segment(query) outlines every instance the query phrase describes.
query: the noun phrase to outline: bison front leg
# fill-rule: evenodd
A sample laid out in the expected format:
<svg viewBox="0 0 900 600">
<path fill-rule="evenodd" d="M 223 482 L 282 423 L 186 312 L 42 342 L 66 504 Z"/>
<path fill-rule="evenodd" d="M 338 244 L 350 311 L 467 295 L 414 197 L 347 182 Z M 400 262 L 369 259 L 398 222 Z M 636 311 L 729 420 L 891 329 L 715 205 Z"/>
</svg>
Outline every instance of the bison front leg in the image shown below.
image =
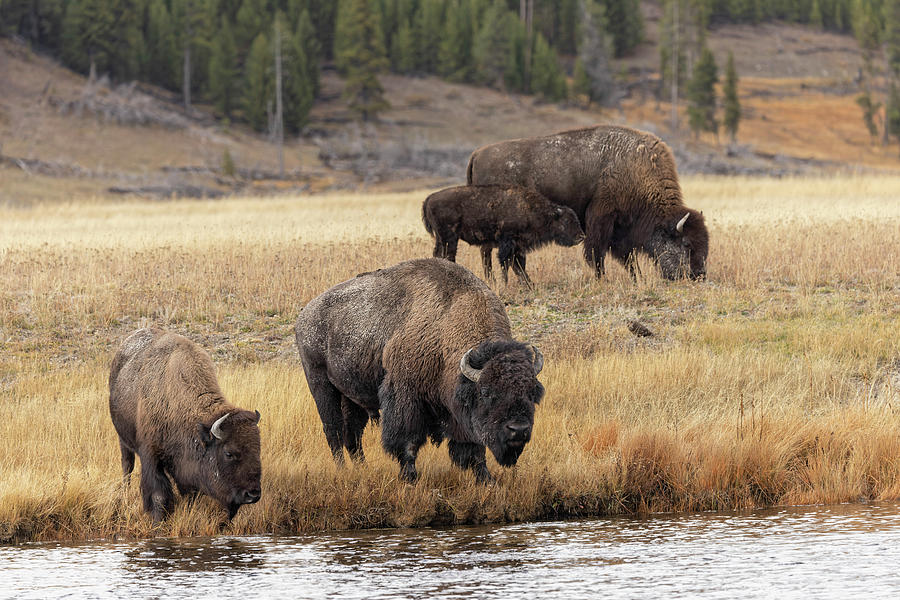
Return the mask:
<svg viewBox="0 0 900 600">
<path fill-rule="evenodd" d="M 174 507 L 174 495 L 171 484 L 161 462 L 148 453 L 141 456 L 141 479 L 140 484 L 144 510 L 150 514 L 154 523 L 160 523 Z"/>
<path fill-rule="evenodd" d="M 526 255 L 518 250 L 516 250 L 513 256 L 512 263 L 512 267 L 513 271 L 528 288 L 534 288 L 533 284 L 528 275 L 525 268 L 526 262 Z"/>
<path fill-rule="evenodd" d="M 479 483 L 492 483 L 494 479 L 489 472 L 487 468 L 485 454 L 485 447 L 479 444 L 460 442 L 451 439 L 448 444 L 449 453 L 451 461 L 462 469 L 471 469 Z"/>
<path fill-rule="evenodd" d="M 427 429 L 425 416 L 419 410 L 417 402 L 405 386 L 397 390 L 385 379 L 379 390 L 379 400 L 381 408 L 382 434 L 382 444 L 386 452 L 394 457 L 400 464 L 399 476 L 402 481 L 412 484 L 419 478 L 415 464 L 418 451 L 426 441 Z"/>
<path fill-rule="evenodd" d="M 604 262 L 605 256 L 610 247 L 614 224 L 614 215 L 592 215 L 589 210 L 585 223 L 584 255 L 586 260 L 594 267 L 597 278 L 602 278 L 605 272 Z"/>
</svg>

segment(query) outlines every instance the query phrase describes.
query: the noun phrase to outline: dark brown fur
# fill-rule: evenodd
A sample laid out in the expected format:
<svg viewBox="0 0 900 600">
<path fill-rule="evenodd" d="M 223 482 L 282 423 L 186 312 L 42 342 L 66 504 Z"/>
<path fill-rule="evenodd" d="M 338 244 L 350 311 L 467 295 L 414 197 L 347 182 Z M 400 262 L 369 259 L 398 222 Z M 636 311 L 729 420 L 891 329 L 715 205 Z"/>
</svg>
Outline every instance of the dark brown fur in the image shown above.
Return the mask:
<svg viewBox="0 0 900 600">
<path fill-rule="evenodd" d="M 156 328 L 144 328 L 136 331 L 126 338 L 113 360 L 109 380 L 111 418 L 119 436 L 124 479 L 127 483 L 134 466 L 135 452 L 141 459 L 141 490 L 144 508 L 157 523 L 174 507 L 174 497 L 169 477 L 173 479 L 182 495 L 205 493 L 221 503 L 232 518 L 242 504 L 258 501 L 260 493 L 260 439 L 258 426 L 259 414 L 237 408 L 225 400 L 218 385 L 212 361 L 207 353 L 185 337 Z M 222 439 L 217 438 L 209 431 L 214 422 L 226 414 L 230 415 L 221 424 Z"/>
<path fill-rule="evenodd" d="M 520 186 L 484 186 L 460 186 L 444 189 L 429 195 L 423 204 L 423 221 L 427 230 L 435 239 L 434 257 L 444 258 L 455 262 L 458 240 L 461 239 L 472 245 L 480 246 L 486 280 L 491 278 L 492 265 L 491 254 L 494 247 L 499 248 L 498 257 L 502 270 L 503 282 L 507 282 L 508 268 L 511 264 L 514 272 L 526 283 L 531 283 L 525 269 L 526 253 L 552 242 L 565 246 L 575 245 L 584 238 L 577 216 L 571 209 L 552 203 L 536 191 Z"/>
<path fill-rule="evenodd" d="M 319 412 L 328 443 L 335 460 L 342 463 L 344 446 L 356 460 L 362 460 L 361 436 L 369 418 L 381 418 L 383 448 L 400 462 L 402 479 L 413 482 L 417 476 L 415 462 L 418 450 L 430 437 L 435 443 L 447 436 L 452 461 L 462 468 L 471 468 L 479 480 L 490 479 L 485 460 L 486 446 L 503 466 L 514 465 L 531 434 L 534 409 L 544 391 L 535 374 L 536 350 L 511 338 L 510 325 L 502 303 L 486 285 L 465 268 L 445 260 L 432 258 L 408 261 L 345 281 L 315 298 L 301 310 L 295 329 L 297 346 L 309 386 Z M 477 384 L 460 373 L 460 358 L 471 348 L 470 365 L 483 371 Z"/>
<path fill-rule="evenodd" d="M 657 261 L 664 276 L 673 279 L 686 274 L 693 278 L 705 277 L 708 248 L 708 234 L 702 214 L 684 206 L 673 156 L 667 145 L 652 134 L 618 126 L 600 126 L 563 132 L 548 136 L 506 141 L 482 147 L 472 154 L 467 169 L 468 184 L 519 185 L 534 188 L 552 202 L 571 207 L 579 217 L 585 232 L 584 250 L 586 259 L 594 265 L 599 278 L 604 273 L 604 256 L 609 251 L 617 259 L 627 264 L 635 251 L 645 252 Z M 680 234 L 675 226 L 685 214 L 690 214 Z"/>
</svg>

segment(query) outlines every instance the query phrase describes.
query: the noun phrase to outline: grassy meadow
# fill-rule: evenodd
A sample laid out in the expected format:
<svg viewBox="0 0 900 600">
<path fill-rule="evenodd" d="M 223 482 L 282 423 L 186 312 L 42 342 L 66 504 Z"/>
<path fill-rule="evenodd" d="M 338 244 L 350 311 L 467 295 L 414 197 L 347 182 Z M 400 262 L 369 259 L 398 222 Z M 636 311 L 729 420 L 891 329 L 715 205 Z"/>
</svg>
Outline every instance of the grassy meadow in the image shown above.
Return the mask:
<svg viewBox="0 0 900 600">
<path fill-rule="evenodd" d="M 0 542 L 169 535 L 284 533 L 327 529 L 509 521 L 610 513 L 744 508 L 783 504 L 855 502 L 900 499 L 900 178 L 871 176 L 810 179 L 684 178 L 686 204 L 704 211 L 711 235 L 707 282 L 664 282 L 646 261 L 637 283 L 617 264 L 598 282 L 576 248 L 548 247 L 529 256 L 528 268 L 537 288 L 493 284 L 507 307 L 516 338 L 538 344 L 547 359 L 541 377 L 548 393 L 537 411 L 534 436 L 515 468 L 504 471 L 488 458 L 498 483 L 485 487 L 451 465 L 445 446 L 424 448 L 417 463 L 422 477 L 414 487 L 397 480 L 398 466 L 381 451 L 377 426 L 366 429 L 366 464 L 338 468 L 333 463 L 293 345 L 292 325 L 299 308 L 323 290 L 356 274 L 431 253 L 432 243 L 421 224 L 419 207 L 427 192 L 374 195 L 359 194 L 164 202 L 89 198 L 0 209 Z M 112 355 L 123 336 L 146 324 L 158 324 L 188 335 L 212 353 L 226 397 L 240 406 L 262 412 L 263 497 L 223 527 L 224 512 L 210 499 L 178 503 L 174 514 L 156 528 L 141 510 L 136 472 L 128 488 L 121 484 L 118 442 L 107 411 L 107 376 Z M 459 261 L 480 275 L 479 252 L 461 243 Z M 647 338 L 630 333 L 629 322 L 639 321 L 654 333 Z"/>
</svg>

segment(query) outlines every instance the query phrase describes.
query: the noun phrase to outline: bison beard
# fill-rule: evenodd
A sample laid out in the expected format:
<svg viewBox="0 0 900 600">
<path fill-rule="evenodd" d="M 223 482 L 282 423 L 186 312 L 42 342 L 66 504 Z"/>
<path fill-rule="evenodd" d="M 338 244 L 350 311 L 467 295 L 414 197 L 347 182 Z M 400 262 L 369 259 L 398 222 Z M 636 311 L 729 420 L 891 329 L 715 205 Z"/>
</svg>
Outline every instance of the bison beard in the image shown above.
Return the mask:
<svg viewBox="0 0 900 600">
<path fill-rule="evenodd" d="M 473 471 L 479 481 L 491 480 L 486 464 L 486 447 L 503 467 L 514 465 L 531 436 L 535 407 L 544 393 L 536 377 L 544 361 L 537 349 L 512 339 L 503 305 L 484 283 L 464 268 L 441 259 L 422 259 L 402 263 L 341 283 L 311 301 L 301 310 L 295 329 L 297 344 L 309 388 L 315 401 L 332 456 L 341 463 L 345 447 L 355 460 L 364 459 L 360 439 L 368 419 L 380 414 L 383 448 L 400 462 L 400 477 L 409 483 L 417 480 L 416 457 L 421 446 L 430 438 L 435 444 L 448 437 L 449 454 L 454 464 Z"/>
<path fill-rule="evenodd" d="M 634 253 L 646 253 L 657 262 L 664 277 L 675 280 L 686 275 L 694 279 L 705 278 L 708 249 L 708 233 L 701 213 L 684 206 L 673 155 L 667 145 L 654 135 L 625 127 L 599 126 L 539 137 L 505 141 L 479 148 L 471 155 L 467 170 L 467 180 L 470 185 L 517 185 L 533 188 L 553 202 L 572 208 L 580 219 L 585 231 L 584 254 L 600 278 L 604 273 L 604 259 L 607 252 L 627 266 L 634 275 Z"/>
</svg>

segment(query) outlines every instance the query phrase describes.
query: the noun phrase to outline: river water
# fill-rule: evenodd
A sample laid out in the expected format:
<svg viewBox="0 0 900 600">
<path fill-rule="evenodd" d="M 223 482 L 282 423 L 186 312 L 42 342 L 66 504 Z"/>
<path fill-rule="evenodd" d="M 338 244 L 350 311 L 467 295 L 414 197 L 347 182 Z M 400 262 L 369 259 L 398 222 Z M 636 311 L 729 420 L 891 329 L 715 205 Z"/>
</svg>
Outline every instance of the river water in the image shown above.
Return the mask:
<svg viewBox="0 0 900 600">
<path fill-rule="evenodd" d="M 711 513 L 610 518 L 508 525 L 409 530 L 380 530 L 281 537 L 263 536 L 147 540 L 127 543 L 35 544 L 0 548 L 0 598 L 358 598 L 368 600 L 394 598 L 500 598 L 544 600 L 590 598 L 896 598 L 900 593 L 900 504 L 784 508 L 740 513 Z"/>
</svg>

